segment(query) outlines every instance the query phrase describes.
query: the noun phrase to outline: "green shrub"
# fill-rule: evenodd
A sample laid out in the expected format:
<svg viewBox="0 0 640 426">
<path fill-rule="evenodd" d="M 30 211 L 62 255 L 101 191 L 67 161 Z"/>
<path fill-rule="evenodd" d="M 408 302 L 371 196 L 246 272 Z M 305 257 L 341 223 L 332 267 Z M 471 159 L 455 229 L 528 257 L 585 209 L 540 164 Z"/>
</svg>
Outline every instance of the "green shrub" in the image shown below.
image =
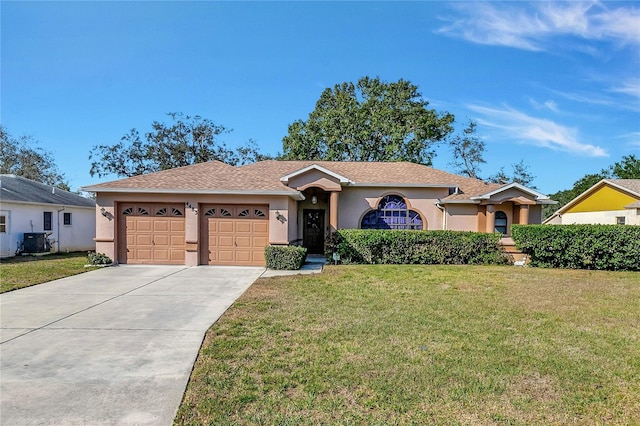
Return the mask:
<svg viewBox="0 0 640 426">
<path fill-rule="evenodd" d="M 368 230 L 350 229 L 337 231 L 331 235 L 327 243 L 327 257 L 331 258 L 334 252 L 338 254 L 342 263 L 373 264 L 499 264 L 508 263 L 509 259 L 499 246 L 500 234 L 452 231 L 377 230 Z"/>
<path fill-rule="evenodd" d="M 281 270 L 299 270 L 304 264 L 307 253 L 307 248 L 296 246 L 267 246 L 265 249 L 266 268 Z"/>
<path fill-rule="evenodd" d="M 559 268 L 590 269 L 603 270 L 640 270 L 640 226 L 602 225 L 512 225 L 512 237 L 518 249 L 530 256 L 532 266 Z"/>
<path fill-rule="evenodd" d="M 90 265 L 104 265 L 111 264 L 113 260 L 109 258 L 106 254 L 91 252 L 89 252 L 87 258 L 89 266 Z"/>
</svg>

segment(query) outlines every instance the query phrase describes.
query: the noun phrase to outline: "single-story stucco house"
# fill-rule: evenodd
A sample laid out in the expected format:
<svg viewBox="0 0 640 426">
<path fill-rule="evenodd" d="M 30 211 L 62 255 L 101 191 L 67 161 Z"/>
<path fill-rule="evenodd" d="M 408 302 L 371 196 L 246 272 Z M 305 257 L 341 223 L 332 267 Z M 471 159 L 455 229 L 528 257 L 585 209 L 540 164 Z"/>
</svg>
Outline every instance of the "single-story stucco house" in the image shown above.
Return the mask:
<svg viewBox="0 0 640 426">
<path fill-rule="evenodd" d="M 24 248 L 24 234 L 40 234 L 52 242 L 51 251 L 86 251 L 95 249 L 94 237 L 96 228 L 95 201 L 63 190 L 15 175 L 3 174 L 0 177 L 0 257 L 10 257 L 15 255 L 18 249 L 29 251 L 29 247 Z"/>
<path fill-rule="evenodd" d="M 565 205 L 544 221 L 545 224 L 608 224 L 631 225 L 640 225 L 640 179 L 603 179 Z"/>
<path fill-rule="evenodd" d="M 84 190 L 96 193 L 96 251 L 106 254 L 119 263 L 168 264 L 264 265 L 264 247 L 269 244 L 276 245 L 298 244 L 307 247 L 310 253 L 323 253 L 326 236 L 334 229 L 357 228 L 456 230 L 503 233 L 508 238 L 512 224 L 542 223 L 542 204 L 555 203 L 541 193 L 518 184 L 493 184 L 452 174 L 422 165 L 405 162 L 269 161 L 237 167 L 214 161 L 88 186 Z"/>
</svg>

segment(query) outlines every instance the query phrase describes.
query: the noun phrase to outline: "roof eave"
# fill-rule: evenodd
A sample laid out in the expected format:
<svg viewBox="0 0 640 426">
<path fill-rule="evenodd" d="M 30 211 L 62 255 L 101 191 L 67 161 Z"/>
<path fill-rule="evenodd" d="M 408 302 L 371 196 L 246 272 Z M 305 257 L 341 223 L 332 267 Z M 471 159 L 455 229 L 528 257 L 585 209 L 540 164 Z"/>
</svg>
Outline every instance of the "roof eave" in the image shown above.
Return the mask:
<svg viewBox="0 0 640 426">
<path fill-rule="evenodd" d="M 249 190 L 212 190 L 190 189 L 143 188 L 119 188 L 97 187 L 89 186 L 80 188 L 82 191 L 98 193 L 132 193 L 137 194 L 141 193 L 164 194 L 179 194 L 202 195 L 259 195 L 282 196 L 288 196 L 298 200 L 304 200 L 304 196 L 299 191 L 291 190 Z"/>
<path fill-rule="evenodd" d="M 420 188 L 456 188 L 460 185 L 452 184 L 440 184 L 418 183 L 392 183 L 388 182 L 374 183 L 358 183 L 356 182 L 349 185 L 355 187 L 397 187 Z"/>
</svg>

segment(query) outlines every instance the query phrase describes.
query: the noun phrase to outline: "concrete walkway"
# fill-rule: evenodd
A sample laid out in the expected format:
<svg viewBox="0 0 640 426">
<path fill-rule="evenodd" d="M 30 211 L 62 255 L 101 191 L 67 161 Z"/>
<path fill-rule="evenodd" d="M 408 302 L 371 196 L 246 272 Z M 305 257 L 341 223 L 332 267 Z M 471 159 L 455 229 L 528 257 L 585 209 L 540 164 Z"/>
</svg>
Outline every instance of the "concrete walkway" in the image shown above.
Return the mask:
<svg viewBox="0 0 640 426">
<path fill-rule="evenodd" d="M 185 389 L 194 362 L 206 331 L 245 290 L 265 272 L 265 268 L 219 267 L 120 266 L 98 270 L 0 295 L 0 425 L 100 425 L 104 424 L 171 425 Z"/>
</svg>

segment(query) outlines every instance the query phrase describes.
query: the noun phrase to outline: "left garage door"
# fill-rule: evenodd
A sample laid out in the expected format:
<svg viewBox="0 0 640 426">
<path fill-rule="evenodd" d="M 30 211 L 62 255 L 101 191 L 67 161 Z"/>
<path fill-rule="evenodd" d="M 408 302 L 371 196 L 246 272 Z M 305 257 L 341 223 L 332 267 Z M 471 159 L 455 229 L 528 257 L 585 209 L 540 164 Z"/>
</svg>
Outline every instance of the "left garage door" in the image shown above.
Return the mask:
<svg viewBox="0 0 640 426">
<path fill-rule="evenodd" d="M 130 264 L 185 264 L 185 228 L 184 205 L 162 204 L 122 204 L 119 209 L 120 219 L 120 233 L 119 262 Z"/>
</svg>

